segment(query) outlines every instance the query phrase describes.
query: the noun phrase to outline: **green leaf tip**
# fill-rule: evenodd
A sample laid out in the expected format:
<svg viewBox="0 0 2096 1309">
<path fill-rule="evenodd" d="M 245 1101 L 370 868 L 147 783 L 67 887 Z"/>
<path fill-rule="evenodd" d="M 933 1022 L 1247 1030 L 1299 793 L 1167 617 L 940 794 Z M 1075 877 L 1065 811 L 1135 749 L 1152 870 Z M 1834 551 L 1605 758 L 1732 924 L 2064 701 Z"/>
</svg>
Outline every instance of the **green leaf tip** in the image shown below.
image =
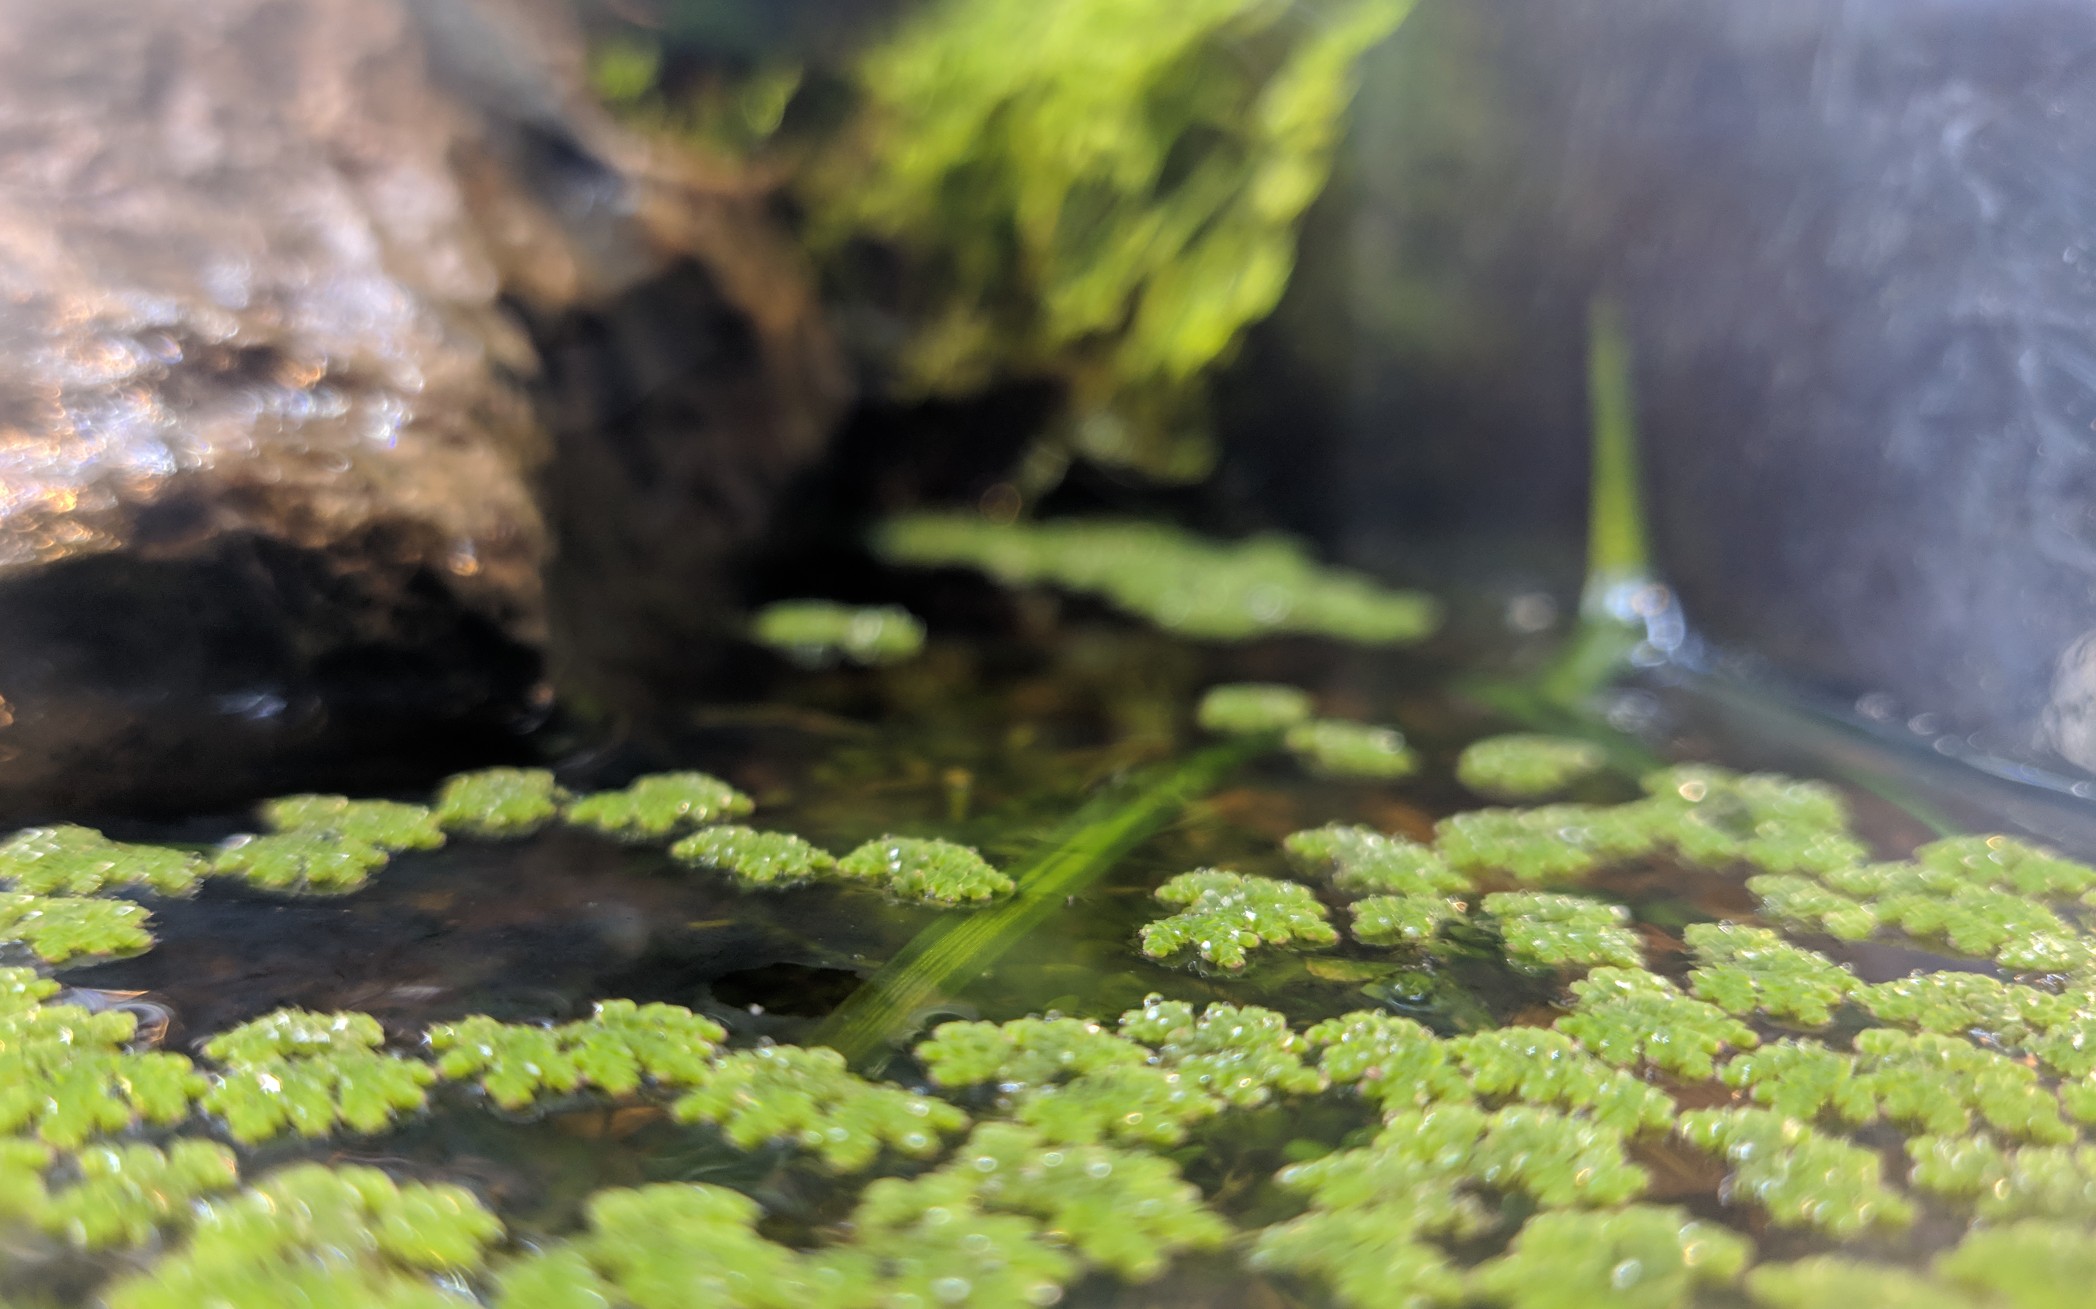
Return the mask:
<svg viewBox="0 0 2096 1309">
<path fill-rule="evenodd" d="M 1145 925 L 1140 931 L 1141 951 L 1153 959 L 1165 959 L 1189 949 L 1210 964 L 1234 970 L 1245 966 L 1249 951 L 1264 946 L 1283 946 L 1299 942 L 1308 946 L 1330 945 L 1338 939 L 1325 910 L 1310 889 L 1298 883 L 1204 868 L 1176 876 L 1157 889 L 1154 898 L 1181 911 Z"/>
<path fill-rule="evenodd" d="M 719 821 L 746 815 L 755 808 L 751 798 L 710 774 L 686 771 L 643 776 L 622 790 L 595 793 L 568 801 L 562 815 L 569 825 L 587 828 L 622 841 L 637 843 L 657 841 Z"/>
</svg>

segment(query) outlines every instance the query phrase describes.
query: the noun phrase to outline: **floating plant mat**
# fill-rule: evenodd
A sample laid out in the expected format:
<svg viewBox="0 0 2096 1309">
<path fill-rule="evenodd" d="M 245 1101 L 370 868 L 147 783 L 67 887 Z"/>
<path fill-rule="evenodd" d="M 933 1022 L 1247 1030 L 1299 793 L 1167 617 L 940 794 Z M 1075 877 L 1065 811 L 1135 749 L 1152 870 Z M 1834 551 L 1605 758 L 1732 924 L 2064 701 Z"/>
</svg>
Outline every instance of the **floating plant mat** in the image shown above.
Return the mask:
<svg viewBox="0 0 2096 1309">
<path fill-rule="evenodd" d="M 596 783 L 526 769 L 483 773 L 381 806 L 313 798 L 121 843 L 80 828 L 0 837 L 11 969 L 0 975 L 0 1294 L 10 1305 L 748 1305 L 1331 1304 L 2080 1306 L 2096 1253 L 2096 944 L 2087 931 L 2096 870 L 2015 840 L 1948 839 L 1868 790 L 1681 764 L 1639 780 L 1558 741 L 1527 759 L 1511 725 L 1446 695 L 1430 662 L 1293 637 L 1211 648 L 1093 618 L 1028 644 L 939 634 L 920 656 L 891 666 L 785 666 L 766 701 L 703 716 L 679 772 Z M 1195 711 L 1226 683 L 1309 692 L 1264 716 Z M 994 930 L 1046 868 L 1064 871 L 1017 931 Z M 908 963 L 987 924 L 927 982 Z M 1648 747 L 1724 754 L 1723 740 L 1658 737 Z M 1495 808 L 1472 788 L 1556 791 Z M 832 1020 L 906 997 L 840 1038 Z M 1208 700 L 1252 707 L 1288 699 L 1257 688 Z"/>
</svg>

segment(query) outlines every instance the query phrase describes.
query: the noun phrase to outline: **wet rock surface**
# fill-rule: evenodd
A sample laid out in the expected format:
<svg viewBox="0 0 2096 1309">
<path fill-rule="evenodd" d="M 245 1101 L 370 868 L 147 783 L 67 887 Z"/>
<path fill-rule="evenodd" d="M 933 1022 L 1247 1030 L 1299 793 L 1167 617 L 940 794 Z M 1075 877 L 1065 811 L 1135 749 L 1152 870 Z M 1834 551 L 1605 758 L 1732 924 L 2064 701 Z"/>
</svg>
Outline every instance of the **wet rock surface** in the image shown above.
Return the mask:
<svg viewBox="0 0 2096 1309">
<path fill-rule="evenodd" d="M 699 523 L 667 584 L 716 589 L 724 554 L 756 530 L 775 485 L 819 449 L 842 390 L 813 311 L 752 187 L 657 158 L 601 120 L 579 91 L 578 48 L 549 13 L 470 0 L 108 0 L 61 6 L 0 0 L 0 811 L 9 815 L 193 803 L 306 785 L 425 776 L 496 750 L 544 707 L 549 634 L 576 628 L 546 597 L 557 522 L 580 568 L 612 568 Z M 585 624 L 595 642 L 629 624 L 674 621 L 685 638 L 714 617 L 700 601 L 671 614 L 631 603 L 624 577 L 597 577 Z M 624 425 L 603 473 L 596 437 L 608 415 Z M 610 367 L 651 344 L 653 369 Z M 603 532 L 628 543 L 616 558 L 590 546 Z M 694 500 L 714 486 L 732 509 Z"/>
</svg>

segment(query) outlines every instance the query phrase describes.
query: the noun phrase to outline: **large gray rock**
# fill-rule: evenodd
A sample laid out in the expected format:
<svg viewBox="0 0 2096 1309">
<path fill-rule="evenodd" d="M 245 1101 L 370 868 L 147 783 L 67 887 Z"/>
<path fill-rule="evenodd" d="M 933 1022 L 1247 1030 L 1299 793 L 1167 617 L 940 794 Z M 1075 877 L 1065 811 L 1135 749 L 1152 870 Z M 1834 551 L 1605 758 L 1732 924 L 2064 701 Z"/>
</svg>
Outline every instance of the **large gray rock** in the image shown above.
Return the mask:
<svg viewBox="0 0 2096 1309">
<path fill-rule="evenodd" d="M 819 449 L 843 390 L 812 304 L 753 187 L 653 155 L 606 123 L 578 92 L 577 48 L 551 11 L 461 0 L 0 0 L 0 812 L 188 803 L 292 786 L 426 772 L 486 750 L 543 708 L 549 634 L 582 629 L 589 639 L 560 642 L 577 679 L 619 686 L 590 663 L 629 624 L 704 628 L 726 555 L 757 531 L 776 486 Z M 645 539 L 679 543 L 657 585 L 684 586 L 691 603 L 674 615 L 623 602 Z M 547 602 L 555 520 L 579 568 L 600 570 L 579 626 Z"/>
</svg>

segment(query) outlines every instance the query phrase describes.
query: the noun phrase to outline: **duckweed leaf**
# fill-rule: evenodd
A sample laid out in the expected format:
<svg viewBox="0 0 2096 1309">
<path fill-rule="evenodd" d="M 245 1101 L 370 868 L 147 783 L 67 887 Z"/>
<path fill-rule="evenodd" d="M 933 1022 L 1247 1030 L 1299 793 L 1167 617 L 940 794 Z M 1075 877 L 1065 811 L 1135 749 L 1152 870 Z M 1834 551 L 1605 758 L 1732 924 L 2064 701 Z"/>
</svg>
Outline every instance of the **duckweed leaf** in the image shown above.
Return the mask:
<svg viewBox="0 0 2096 1309">
<path fill-rule="evenodd" d="M 1752 1242 L 1723 1228 L 1693 1219 L 1681 1208 L 1636 1205 L 1612 1212 L 1542 1212 L 1523 1226 L 1506 1254 L 1482 1264 L 1469 1278 L 1470 1290 L 1484 1300 L 1518 1309 L 1582 1309 L 1603 1303 L 1615 1309 L 1675 1309 L 1688 1304 L 1696 1287 L 1725 1287 L 1738 1278 L 1753 1255 Z"/>
<path fill-rule="evenodd" d="M 1251 1107 L 1265 1103 L 1273 1093 L 1308 1094 L 1323 1089 L 1324 1077 L 1304 1061 L 1313 1048 L 1304 1037 L 1293 1032 L 1280 1013 L 1260 1007 L 1213 1003 L 1196 1015 L 1190 1003 L 1165 1000 L 1153 993 L 1140 1008 L 1121 1015 L 1120 1033 L 1155 1047 L 1159 1062 L 1181 1074 L 1200 1090 L 1235 1107 Z"/>
<path fill-rule="evenodd" d="M 157 1230 L 184 1219 L 200 1198 L 233 1189 L 238 1183 L 238 1165 L 231 1151 L 212 1141 L 178 1140 L 164 1151 L 146 1144 L 92 1147 L 71 1157 L 73 1181 L 50 1195 L 36 1214 L 40 1225 L 79 1248 L 92 1249 L 147 1243 Z"/>
<path fill-rule="evenodd" d="M 1674 1103 L 1664 1092 L 1594 1058 L 1563 1032 L 1533 1028 L 1505 1028 L 1465 1035 L 1449 1042 L 1467 1080 L 1478 1096 L 1582 1113 L 1625 1134 L 1664 1128 L 1674 1119 Z"/>
<path fill-rule="evenodd" d="M 1353 896 L 1381 895 L 1434 896 L 1471 890 L 1471 878 L 1449 866 L 1432 847 L 1365 827 L 1335 825 L 1293 833 L 1282 842 L 1293 864 L 1305 873 L 1329 876 L 1334 888 Z"/>
<path fill-rule="evenodd" d="M 1419 947 L 1431 942 L 1445 925 L 1463 917 L 1463 903 L 1444 897 L 1413 895 L 1380 895 L 1360 900 L 1351 905 L 1353 937 L 1362 942 L 1375 945 Z"/>
<path fill-rule="evenodd" d="M 1150 1066 L 1152 1051 L 1088 1021 L 1028 1018 L 1001 1024 L 958 1022 L 943 1024 L 915 1052 L 932 1081 L 951 1088 L 996 1083 L 1003 1107 L 1053 1142 L 1085 1144 L 1116 1140 L 1155 1145 L 1177 1144 L 1190 1124 L 1213 1115 L 1222 1103 L 1175 1070 Z"/>
<path fill-rule="evenodd" d="M 764 889 L 791 886 L 811 881 L 831 871 L 837 862 L 832 856 L 800 837 L 788 833 L 759 831 L 744 826 L 724 825 L 701 828 L 670 846 L 671 856 L 686 865 L 718 869 L 731 875 L 742 887 Z"/>
<path fill-rule="evenodd" d="M 1136 1066 L 1146 1063 L 1151 1052 L 1091 1021 L 1065 1018 L 1024 1018 L 1000 1024 L 981 1022 L 950 1022 L 940 1025 L 914 1052 L 932 1081 L 942 1086 L 962 1087 L 995 1082 L 1008 1091 L 1024 1090 L 1117 1067 Z"/>
<path fill-rule="evenodd" d="M 1452 867 L 1468 872 L 1500 872 L 1531 885 L 1559 885 L 1577 882 L 1604 865 L 1647 853 L 1654 843 L 1641 812 L 1632 806 L 1553 805 L 1526 809 L 1485 809 L 1456 814 L 1437 823 L 1435 848 Z"/>
<path fill-rule="evenodd" d="M 196 855 L 160 847 L 114 842 L 93 829 L 70 825 L 23 829 L 0 844 L 0 879 L 9 882 L 16 891 L 37 895 L 90 895 L 111 887 L 141 886 L 167 895 L 181 895 L 193 889 L 202 870 L 202 860 Z"/>
<path fill-rule="evenodd" d="M 1309 945 L 1329 945 L 1338 939 L 1327 919 L 1325 908 L 1308 888 L 1296 883 L 1214 869 L 1203 869 L 1177 875 L 1155 891 L 1155 898 L 1182 911 L 1143 926 L 1140 936 L 1143 954 L 1155 959 L 1168 958 L 1191 947 L 1205 961 L 1232 970 L 1244 967 L 1248 951 L 1266 945 L 1286 945 L 1299 941 Z"/>
<path fill-rule="evenodd" d="M 569 801 L 562 812 L 567 824 L 588 828 L 622 841 L 636 843 L 659 840 L 724 819 L 744 816 L 754 809 L 753 800 L 720 779 L 701 772 L 673 772 L 641 777 L 622 790 L 599 792 Z"/>
<path fill-rule="evenodd" d="M 1046 1141 L 1055 1144 L 1117 1143 L 1154 1148 L 1176 1146 L 1185 1140 L 1190 1126 L 1222 1112 L 1225 1104 L 1180 1071 L 1152 1066 L 1115 1066 L 1019 1094 L 1011 1118 L 1035 1130 Z"/>
<path fill-rule="evenodd" d="M 2016 1224 L 1973 1230 L 1958 1247 L 1939 1257 L 1933 1265 L 1938 1276 L 1979 1296 L 1984 1304 L 2005 1309 L 2072 1309 L 2086 1303 L 2090 1286 L 2096 1284 L 2096 1236 L 2086 1224 L 2027 1219 Z"/>
<path fill-rule="evenodd" d="M 433 1027 L 426 1036 L 442 1076 L 455 1080 L 477 1078 L 483 1090 L 502 1108 L 519 1111 L 547 1094 L 565 1095 L 587 1086 L 615 1096 L 633 1093 L 645 1078 L 665 1086 L 697 1085 L 711 1074 L 708 1058 L 726 1033 L 718 1024 L 679 1006 L 657 1003 L 640 1006 L 627 999 L 600 1002 L 589 1019 L 553 1026 L 507 1024 L 481 1015 Z"/>
<path fill-rule="evenodd" d="M 771 603 L 757 613 L 750 629 L 755 640 L 810 668 L 838 658 L 862 665 L 884 665 L 905 661 L 922 651 L 926 635 L 924 624 L 901 606 L 851 606 L 825 600 L 805 599 Z"/>
<path fill-rule="evenodd" d="M 2096 889 L 2096 868 L 2062 857 L 2056 852 L 1999 835 L 1951 837 L 1916 848 L 1912 858 L 1923 867 L 1955 875 L 1964 884 L 2009 891 L 2038 898 L 2075 897 Z"/>
<path fill-rule="evenodd" d="M 976 905 L 1010 896 L 1016 888 L 1012 879 L 986 862 L 975 849 L 938 839 L 887 836 L 860 845 L 836 862 L 835 874 L 849 880 L 870 883 L 898 899 L 952 907 Z"/>
<path fill-rule="evenodd" d="M 1614 964 L 1634 969 L 1643 967 L 1643 955 L 1639 937 L 1627 927 L 1631 916 L 1622 906 L 1576 896 L 1531 892 L 1507 892 L 1484 896 L 1481 909 L 1496 920 L 1508 960 L 1536 968 L 1581 967 Z"/>
<path fill-rule="evenodd" d="M 668 1309 L 688 1305 L 781 1306 L 807 1302 L 808 1289 L 799 1281 L 793 1252 L 760 1236 L 754 1227 L 762 1212 L 752 1199 L 721 1187 L 672 1183 L 602 1191 L 591 1198 L 588 1208 L 589 1231 L 569 1259 L 525 1271 L 513 1267 L 506 1276 L 502 1304 L 517 1309 L 554 1309 L 573 1300 L 525 1298 L 525 1292 L 565 1289 L 597 1294 L 605 1281 L 638 1309 Z"/>
<path fill-rule="evenodd" d="M 145 908 L 128 900 L 27 894 L 19 892 L 0 892 L 0 943 L 16 942 L 47 964 L 62 964 L 79 957 L 126 955 L 148 950 L 154 941 L 145 926 L 151 915 Z"/>
<path fill-rule="evenodd" d="M 1876 1118 L 1877 1098 L 1872 1079 L 1859 1075 L 1855 1058 L 1817 1043 L 1783 1040 L 1731 1058 L 1719 1072 L 1725 1084 L 1747 1091 L 1754 1102 L 1780 1115 L 1808 1121 L 1828 1112 L 1847 1122 L 1861 1125 Z"/>
<path fill-rule="evenodd" d="M 1715 1057 L 1728 1048 L 1747 1049 L 1759 1043 L 1755 1032 L 1717 1007 L 1685 995 L 1666 979 L 1641 970 L 1603 967 L 1572 984 L 1576 1010 L 1555 1025 L 1605 1062 L 1625 1067 L 1644 1062 L 1689 1081 L 1704 1081 L 1715 1074 Z"/>
<path fill-rule="evenodd" d="M 1875 903 L 1878 918 L 1918 938 L 1938 940 L 1964 954 L 1991 958 L 1999 948 L 2025 938 L 2067 934 L 2066 924 L 2048 908 L 2016 893 L 1977 887 L 1963 887 L 1947 896 L 1922 893 L 1888 894 Z"/>
<path fill-rule="evenodd" d="M 1306 1040 L 1320 1048 L 1320 1069 L 1334 1084 L 1354 1086 L 1365 1096 L 1389 1112 L 1469 1098 L 1472 1089 L 1457 1061 L 1456 1047 L 1443 1041 L 1417 1021 L 1381 1012 L 1358 1012 L 1316 1024 L 1305 1033 Z"/>
<path fill-rule="evenodd" d="M 142 1121 L 165 1125 L 187 1117 L 193 1099 L 205 1089 L 205 1080 L 183 1056 L 160 1052 L 134 1052 L 124 1048 L 135 1034 L 136 1016 L 116 1009 L 92 1014 L 78 1007 L 38 1003 L 55 987 L 23 969 L 0 970 L 0 1133 L 32 1130 L 43 1140 L 62 1147 L 76 1147 L 97 1134 L 118 1132 Z"/>
<path fill-rule="evenodd" d="M 384 1129 L 400 1114 L 420 1109 L 437 1074 L 429 1065 L 379 1052 L 385 1036 L 375 1019 L 358 1013 L 319 1014 L 286 1008 L 236 1028 L 205 1044 L 204 1055 L 223 1066 L 201 1101 L 206 1110 L 223 1118 L 232 1137 L 251 1144 L 291 1130 L 306 1136 L 323 1136 L 344 1125 L 366 1134 Z"/>
<path fill-rule="evenodd" d="M 1833 889 L 1811 878 L 1794 874 L 1772 874 L 1751 877 L 1746 886 L 1759 898 L 1761 913 L 1775 921 L 1820 931 L 1842 940 L 1863 940 L 1879 929 L 1879 916 L 1872 906 Z"/>
<path fill-rule="evenodd" d="M 1233 735 L 1247 735 L 1281 731 L 1307 722 L 1315 710 L 1309 693 L 1293 686 L 1263 683 L 1240 683 L 1213 686 L 1202 697 L 1196 709 L 1196 721 L 1204 730 Z"/>
<path fill-rule="evenodd" d="M 1735 1016 L 1758 1012 L 1807 1027 L 1820 1027 L 1832 1022 L 1834 1009 L 1860 985 L 1854 975 L 1821 955 L 1786 942 L 1770 930 L 1733 923 L 1691 923 L 1683 935 L 1698 963 L 1690 976 L 1690 992 Z"/>
<path fill-rule="evenodd" d="M 1978 1030 L 2009 1044 L 2023 1044 L 2033 1033 L 2068 1024 L 2080 1014 L 2075 1000 L 1982 974 L 1962 972 L 1932 972 L 1862 988 L 1858 996 L 1864 1008 L 1883 1022 L 1946 1035 Z"/>
<path fill-rule="evenodd" d="M 1410 1235 L 1403 1220 L 1417 1214 L 1424 1206 L 1409 1199 L 1380 1207 L 1316 1211 L 1260 1232 L 1249 1260 L 1255 1269 L 1307 1276 L 1326 1284 L 1336 1302 L 1351 1309 L 1375 1309 L 1380 1306 L 1449 1303 L 1459 1299 L 1463 1282 L 1447 1255 L 1436 1246 Z"/>
<path fill-rule="evenodd" d="M 1465 787 L 1482 795 L 1501 800 L 1530 800 L 1546 798 L 1600 771 L 1607 764 L 1606 754 L 1595 744 L 1580 739 L 1533 734 L 1509 734 L 1484 739 L 1467 746 L 1459 757 L 1455 774 Z"/>
<path fill-rule="evenodd" d="M 2002 1054 L 1979 1048 L 1961 1039 L 1928 1033 L 1913 1034 L 1887 1029 L 1869 1029 L 1854 1039 L 1860 1068 L 1877 1095 L 1883 1117 L 1931 1135 L 1964 1133 L 1975 1116 L 2005 1135 L 2042 1143 L 2064 1143 L 2075 1135 L 2062 1118 L 2057 1098 L 2039 1083 L 2035 1070 Z"/>
<path fill-rule="evenodd" d="M 1387 780 L 1406 777 L 1417 771 L 1419 761 L 1397 729 L 1337 720 L 1320 720 L 1295 724 L 1285 732 L 1283 746 L 1311 771 L 1329 777 Z"/>
<path fill-rule="evenodd" d="M 1847 807 L 1837 792 L 1823 784 L 1773 775 L 1741 775 L 1709 765 L 1688 765 L 1660 771 L 1642 780 L 1663 838 L 1688 862 L 1713 867 L 1742 862 L 1770 874 L 1819 873 L 1852 865 L 1868 858 L 1868 850 L 1850 834 Z"/>
<path fill-rule="evenodd" d="M 504 767 L 459 774 L 447 779 L 437 792 L 435 808 L 437 820 L 447 830 L 485 839 L 511 839 L 530 835 L 555 820 L 567 795 L 548 770 Z"/>
<path fill-rule="evenodd" d="M 1979 1309 L 1978 1303 L 1954 1288 L 1899 1268 L 1822 1255 L 1783 1264 L 1763 1264 L 1747 1273 L 1746 1286 L 1755 1304 L 1770 1309 Z"/>
<path fill-rule="evenodd" d="M 361 888 L 372 873 L 388 864 L 390 857 L 384 849 L 317 829 L 296 829 L 272 835 L 234 837 L 213 859 L 211 870 L 216 875 L 237 877 L 263 889 L 282 891 L 296 890 L 319 894 L 347 893 Z"/>
<path fill-rule="evenodd" d="M 1824 1136 L 1805 1122 L 1763 1109 L 1692 1111 L 1682 1116 L 1676 1128 L 1683 1139 L 1736 1165 L 1732 1196 L 1754 1200 L 1766 1210 L 1772 1223 L 1780 1227 L 1806 1227 L 1839 1238 L 1852 1237 L 1874 1227 L 1905 1227 L 1916 1215 L 1910 1201 L 1885 1183 L 1877 1153 L 1838 1138 Z"/>
<path fill-rule="evenodd" d="M 940 1149 L 940 1136 L 966 1126 L 967 1116 L 951 1105 L 858 1077 L 847 1070 L 843 1057 L 831 1049 L 770 1046 L 722 1055 L 704 1082 L 677 1099 L 672 1109 L 679 1121 L 712 1123 L 738 1148 L 751 1149 L 775 1140 L 798 1145 L 838 1171 L 857 1171 L 870 1165 L 884 1146 L 917 1157 L 927 1157 Z"/>
<path fill-rule="evenodd" d="M 342 795 L 308 794 L 288 796 L 264 802 L 259 811 L 266 824 L 274 831 L 323 833 L 343 842 L 372 847 L 390 853 L 442 847 L 446 839 L 436 813 L 424 805 L 381 800 L 354 800 Z"/>
</svg>

